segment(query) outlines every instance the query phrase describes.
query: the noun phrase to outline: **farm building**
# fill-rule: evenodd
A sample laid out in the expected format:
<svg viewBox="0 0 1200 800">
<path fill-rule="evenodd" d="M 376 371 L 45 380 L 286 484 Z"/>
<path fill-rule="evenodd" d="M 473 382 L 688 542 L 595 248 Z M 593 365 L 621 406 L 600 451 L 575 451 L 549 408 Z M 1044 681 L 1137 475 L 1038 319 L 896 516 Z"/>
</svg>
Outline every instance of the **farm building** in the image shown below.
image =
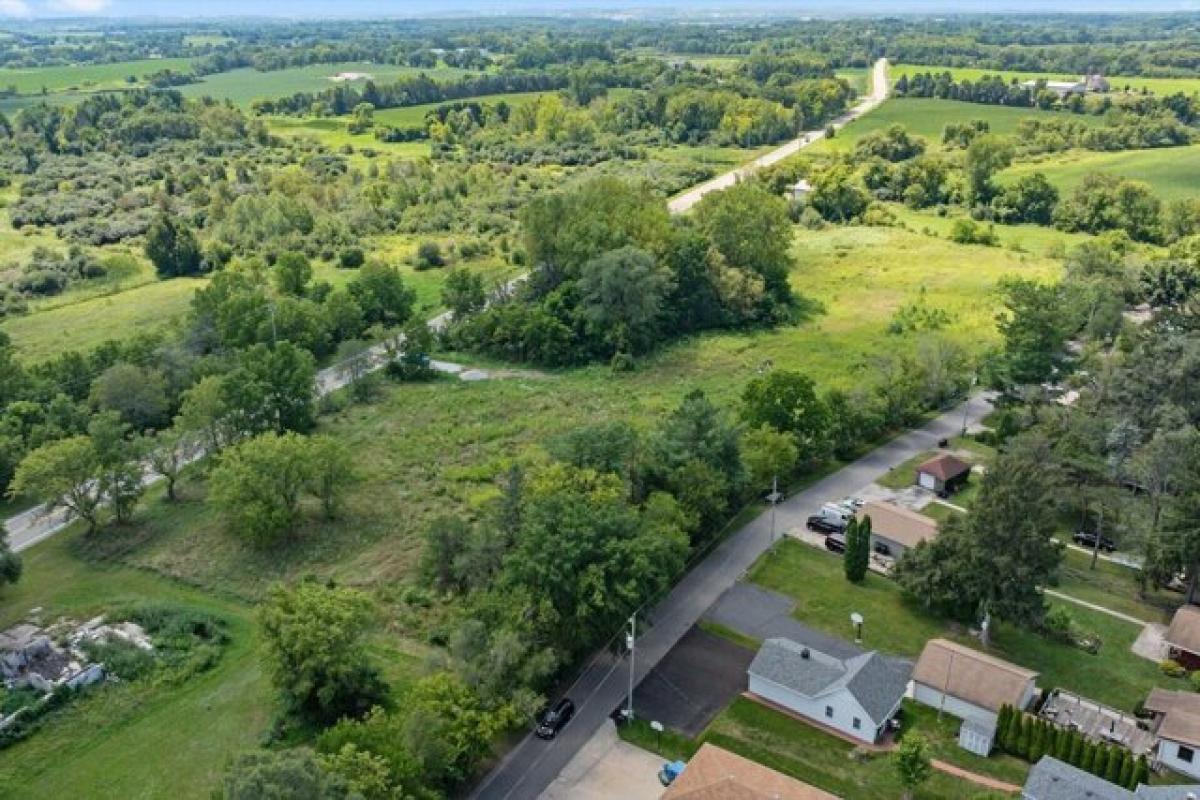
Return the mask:
<svg viewBox="0 0 1200 800">
<path fill-rule="evenodd" d="M 853 739 L 872 744 L 880 739 L 899 707 L 907 689 L 909 670 L 873 651 L 842 660 L 786 639 L 774 638 L 765 641 L 748 670 L 749 690 L 753 695 L 822 726 L 834 729 Z"/>
<path fill-rule="evenodd" d="M 750 800 L 837 800 L 835 796 L 709 743 L 704 743 L 687 764 L 685 769 L 663 794 L 661 800 L 716 800 L 720 798 L 744 798 Z"/>
<path fill-rule="evenodd" d="M 944 711 L 964 721 L 959 733 L 959 745 L 973 753 L 987 757 L 992 747 L 999 711 L 1005 704 L 1024 711 L 1035 695 L 1037 673 L 945 639 L 938 638 L 928 641 L 913 670 L 913 698 L 919 702 Z"/>
<path fill-rule="evenodd" d="M 882 501 L 870 501 L 858 513 L 859 520 L 869 516 L 871 521 L 872 541 L 873 547 L 876 551 L 895 558 L 901 556 L 905 550 L 937 535 L 938 528 L 936 520 L 893 503 Z"/>
<path fill-rule="evenodd" d="M 1156 688 L 1151 691 L 1144 704 L 1144 709 L 1153 715 L 1154 732 L 1157 738 L 1155 761 L 1179 773 L 1200 779 L 1200 694 Z"/>
<path fill-rule="evenodd" d="M 1164 636 L 1169 652 L 1169 656 L 1189 670 L 1200 669 L 1200 607 L 1185 604 L 1176 611 Z"/>
<path fill-rule="evenodd" d="M 1081 80 L 1077 81 L 1057 81 L 1051 80 L 1042 82 L 1035 80 L 1030 80 L 1022 83 L 1022 87 L 1032 91 L 1038 89 L 1040 82 L 1045 90 L 1055 93 L 1060 97 L 1064 97 L 1075 94 L 1081 95 L 1086 93 L 1087 89 L 1087 85 L 1085 81 Z"/>
<path fill-rule="evenodd" d="M 969 479 L 971 465 L 952 455 L 947 453 L 934 456 L 918 466 L 916 472 L 916 485 L 943 495 L 950 494 L 960 489 Z"/>
</svg>

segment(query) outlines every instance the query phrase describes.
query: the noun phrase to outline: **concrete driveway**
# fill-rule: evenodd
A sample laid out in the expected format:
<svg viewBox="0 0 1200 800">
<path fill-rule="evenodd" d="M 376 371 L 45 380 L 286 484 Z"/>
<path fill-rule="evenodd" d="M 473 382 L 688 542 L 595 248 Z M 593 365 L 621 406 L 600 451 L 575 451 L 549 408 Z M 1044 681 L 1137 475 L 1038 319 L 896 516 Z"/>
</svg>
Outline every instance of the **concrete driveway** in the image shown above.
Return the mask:
<svg viewBox="0 0 1200 800">
<path fill-rule="evenodd" d="M 616 797 L 625 800 L 657 800 L 664 790 L 656 776 L 665 759 L 620 740 L 614 724 L 609 720 L 601 727 L 567 765 L 556 780 L 539 796 L 539 800 L 611 800 Z"/>
</svg>

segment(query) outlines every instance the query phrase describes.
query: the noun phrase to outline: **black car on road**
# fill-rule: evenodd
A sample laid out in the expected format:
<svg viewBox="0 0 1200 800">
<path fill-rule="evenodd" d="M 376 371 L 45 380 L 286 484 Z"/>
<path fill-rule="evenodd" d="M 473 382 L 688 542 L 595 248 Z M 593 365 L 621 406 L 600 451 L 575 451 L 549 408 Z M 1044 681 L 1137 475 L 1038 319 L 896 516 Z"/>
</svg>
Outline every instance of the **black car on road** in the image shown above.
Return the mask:
<svg viewBox="0 0 1200 800">
<path fill-rule="evenodd" d="M 843 532 L 846 524 L 837 522 L 825 517 L 819 515 L 809 516 L 806 522 L 806 527 L 811 531 L 826 534 L 834 534 Z"/>
<path fill-rule="evenodd" d="M 1085 530 L 1079 530 L 1073 536 L 1073 541 L 1078 545 L 1089 548 L 1095 548 L 1097 543 L 1097 538 L 1099 538 L 1099 549 L 1106 552 L 1114 552 L 1116 548 L 1115 542 L 1107 537 Z"/>
<path fill-rule="evenodd" d="M 568 698 L 562 698 L 554 707 L 543 714 L 534 733 L 540 738 L 548 740 L 553 739 L 572 718 L 575 712 L 574 702 Z"/>
</svg>

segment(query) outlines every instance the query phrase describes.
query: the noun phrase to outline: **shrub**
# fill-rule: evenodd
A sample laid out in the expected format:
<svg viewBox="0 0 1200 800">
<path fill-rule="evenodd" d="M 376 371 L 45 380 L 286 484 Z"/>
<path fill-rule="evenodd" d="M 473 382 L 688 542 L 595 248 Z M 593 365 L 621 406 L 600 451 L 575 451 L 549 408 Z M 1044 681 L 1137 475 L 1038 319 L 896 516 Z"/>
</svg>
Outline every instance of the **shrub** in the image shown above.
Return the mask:
<svg viewBox="0 0 1200 800">
<path fill-rule="evenodd" d="M 1068 610 L 1061 606 L 1055 606 L 1046 613 L 1042 623 L 1043 633 L 1050 639 L 1061 642 L 1069 642 L 1074 625 L 1074 619 Z"/>
<path fill-rule="evenodd" d="M 1200 692 L 1200 671 L 1194 671 L 1188 676 L 1190 685 L 1194 691 Z"/>
<path fill-rule="evenodd" d="M 1176 661 L 1171 659 L 1165 659 L 1159 663 L 1159 667 L 1162 673 L 1168 677 L 1179 678 L 1184 677 L 1187 673 L 1186 669 Z"/>
<path fill-rule="evenodd" d="M 417 251 L 415 266 L 417 270 L 423 270 L 441 267 L 446 263 L 439 244 L 434 241 L 424 241 L 419 244 Z"/>
<path fill-rule="evenodd" d="M 339 264 L 342 268 L 353 269 L 361 267 L 365 262 L 365 254 L 362 248 L 358 247 L 348 247 L 341 250 L 339 254 Z"/>
</svg>

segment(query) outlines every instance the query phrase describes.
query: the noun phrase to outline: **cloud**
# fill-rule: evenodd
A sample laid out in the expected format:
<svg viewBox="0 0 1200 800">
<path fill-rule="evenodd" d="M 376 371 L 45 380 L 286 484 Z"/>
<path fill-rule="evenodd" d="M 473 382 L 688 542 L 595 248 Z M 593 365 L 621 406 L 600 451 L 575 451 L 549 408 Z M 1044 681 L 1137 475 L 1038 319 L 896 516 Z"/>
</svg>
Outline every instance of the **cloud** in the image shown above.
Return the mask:
<svg viewBox="0 0 1200 800">
<path fill-rule="evenodd" d="M 53 10 L 62 12 L 80 14 L 95 14 L 104 10 L 111 4 L 111 0 L 52 0 L 49 4 Z M 24 4 L 25 0 L 0 0 L 0 3 L 7 2 L 15 2 Z"/>
<path fill-rule="evenodd" d="M 0 17 L 28 17 L 32 15 L 32 10 L 25 0 L 0 0 Z"/>
</svg>

